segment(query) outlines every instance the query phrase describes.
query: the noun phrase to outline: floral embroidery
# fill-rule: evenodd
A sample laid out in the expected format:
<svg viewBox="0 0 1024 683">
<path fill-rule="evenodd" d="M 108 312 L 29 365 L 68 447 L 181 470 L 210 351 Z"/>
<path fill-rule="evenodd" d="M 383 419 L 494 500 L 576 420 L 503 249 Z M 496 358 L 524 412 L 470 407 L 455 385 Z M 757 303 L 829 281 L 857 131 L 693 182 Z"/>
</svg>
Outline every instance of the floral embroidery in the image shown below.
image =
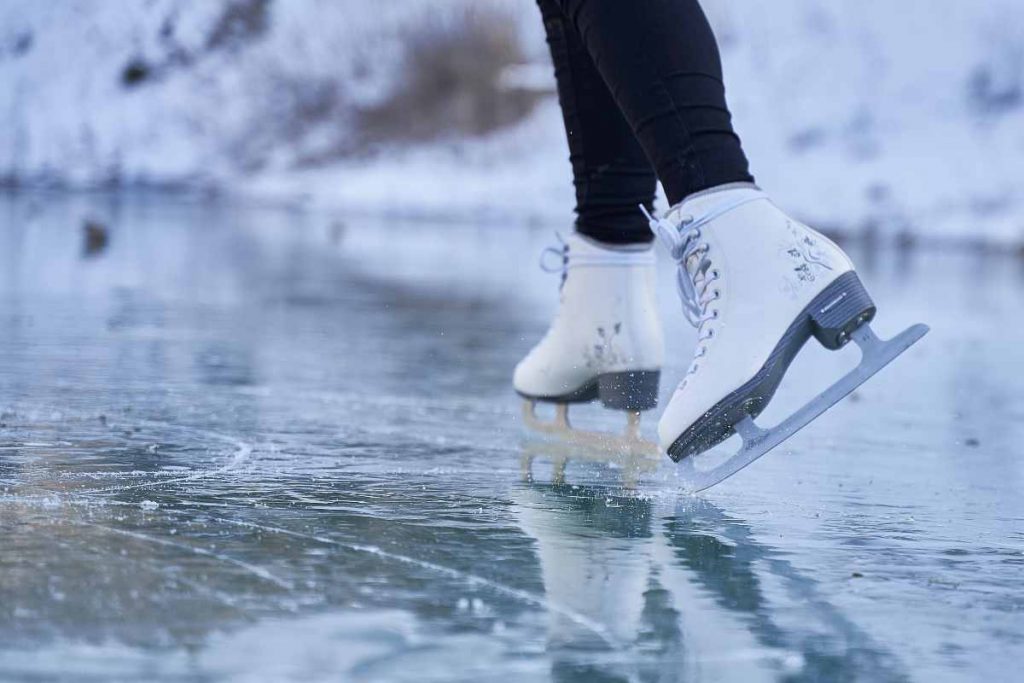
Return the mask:
<svg viewBox="0 0 1024 683">
<path fill-rule="evenodd" d="M 796 280 L 787 279 L 783 284 L 784 291 L 791 296 L 795 296 L 800 284 L 814 282 L 821 269 L 832 270 L 827 254 L 820 246 L 816 240 L 798 228 L 793 222 L 788 222 L 788 227 L 794 242 L 783 247 L 784 253 L 790 257 Z"/>
<path fill-rule="evenodd" d="M 615 339 L 620 334 L 622 326 L 621 322 L 616 322 L 610 331 L 601 325 L 597 329 L 597 341 L 583 350 L 587 368 L 602 368 L 622 364 L 625 360 L 615 345 Z"/>
</svg>

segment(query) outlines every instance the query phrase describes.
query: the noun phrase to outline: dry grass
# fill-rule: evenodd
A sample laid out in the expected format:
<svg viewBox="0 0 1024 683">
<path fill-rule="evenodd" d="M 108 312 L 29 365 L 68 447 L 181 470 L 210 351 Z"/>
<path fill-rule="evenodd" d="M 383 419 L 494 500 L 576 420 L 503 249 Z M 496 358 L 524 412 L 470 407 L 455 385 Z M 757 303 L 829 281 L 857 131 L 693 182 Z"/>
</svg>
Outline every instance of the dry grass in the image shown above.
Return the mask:
<svg viewBox="0 0 1024 683">
<path fill-rule="evenodd" d="M 505 69 L 525 60 L 515 21 L 503 11 L 484 5 L 465 10 L 449 20 L 435 19 L 417 27 L 402 37 L 405 50 L 401 86 L 388 101 L 357 113 L 357 132 L 365 142 L 382 141 L 422 141 L 448 135 L 479 135 L 513 123 L 529 113 L 539 97 L 534 93 L 507 90 L 500 87 L 500 76 Z"/>
<path fill-rule="evenodd" d="M 269 10 L 270 0 L 232 0 L 226 3 L 220 17 L 207 37 L 207 50 L 232 49 L 242 46 L 265 33 L 269 25 Z"/>
<path fill-rule="evenodd" d="M 231 141 L 231 155 L 242 170 L 257 171 L 271 155 L 287 148 L 292 163 L 301 166 L 326 164 L 339 159 L 366 156 L 384 147 L 399 146 L 485 134 L 523 119 L 544 94 L 502 87 L 501 76 L 509 67 L 527 61 L 515 16 L 499 6 L 481 2 L 456 11 L 424 13 L 411 22 L 395 26 L 392 33 L 367 39 L 394 43 L 399 56 L 397 80 L 384 96 L 367 103 L 352 94 L 351 69 L 339 68 L 336 73 L 307 73 L 291 68 L 280 70 L 271 62 L 260 73 L 258 121 L 244 137 Z M 371 58 L 342 49 L 343 59 Z"/>
</svg>

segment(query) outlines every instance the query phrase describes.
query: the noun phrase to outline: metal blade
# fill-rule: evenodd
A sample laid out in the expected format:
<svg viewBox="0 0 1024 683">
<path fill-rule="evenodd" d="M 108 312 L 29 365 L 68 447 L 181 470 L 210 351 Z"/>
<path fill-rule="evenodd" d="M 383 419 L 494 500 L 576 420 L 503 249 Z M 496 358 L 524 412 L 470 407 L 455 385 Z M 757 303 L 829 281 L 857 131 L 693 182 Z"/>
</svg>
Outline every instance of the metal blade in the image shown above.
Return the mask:
<svg viewBox="0 0 1024 683">
<path fill-rule="evenodd" d="M 734 426 L 744 443 L 737 453 L 718 466 L 704 470 L 697 470 L 696 465 L 700 455 L 688 457 L 680 463 L 680 475 L 686 482 L 686 488 L 695 492 L 702 491 L 728 478 L 783 442 L 822 414 L 892 361 L 924 336 L 930 330 L 926 324 L 915 324 L 890 340 L 880 340 L 868 325 L 864 324 L 850 335 L 862 352 L 862 359 L 856 367 L 781 423 L 769 429 L 760 428 L 749 415 Z"/>
</svg>

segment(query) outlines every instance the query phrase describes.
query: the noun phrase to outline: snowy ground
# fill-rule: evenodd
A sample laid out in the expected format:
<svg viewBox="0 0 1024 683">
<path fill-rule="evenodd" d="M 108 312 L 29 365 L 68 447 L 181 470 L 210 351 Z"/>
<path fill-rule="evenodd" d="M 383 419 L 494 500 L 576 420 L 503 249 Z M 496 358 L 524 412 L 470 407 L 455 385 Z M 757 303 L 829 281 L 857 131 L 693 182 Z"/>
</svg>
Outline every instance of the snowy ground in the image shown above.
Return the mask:
<svg viewBox="0 0 1024 683">
<path fill-rule="evenodd" d="M 642 471 L 633 486 L 625 468 L 570 459 L 563 483 L 553 480 L 550 461 L 567 454 L 523 433 L 509 383 L 510 368 L 543 329 L 558 285 L 534 266 L 551 229 L 347 221 L 325 214 L 144 197 L 21 195 L 0 202 L 0 680 L 559 680 L 1013 680 L 1024 649 L 1024 467 L 1024 332 L 1021 269 L 1018 261 L 975 254 L 855 253 L 881 309 L 876 328 L 884 335 L 921 320 L 934 328 L 921 344 L 778 451 L 698 499 L 681 493 L 669 461 Z M 851 361 L 849 356 L 814 351 L 794 365 L 778 413 Z M 694 332 L 683 325 L 664 267 L 662 305 L 674 354 L 667 375 L 678 377 Z M 80 217 L 100 213 L 112 217 L 109 244 L 83 253 Z M 592 408 L 582 419 L 607 428 L 616 420 Z"/>
<path fill-rule="evenodd" d="M 489 22 L 512 33 L 529 74 L 549 72 L 540 23 L 532 0 L 406 0 L 365 11 L 365 0 L 156 0 L 142 4 L 99 0 L 9 0 L 0 7 L 0 183 L 85 186 L 216 185 L 222 190 L 353 212 L 476 221 L 485 216 L 511 223 L 569 222 L 571 189 L 560 117 L 550 97 L 521 122 L 480 137 L 441 125 L 426 138 L 405 139 L 402 132 L 443 111 L 445 101 L 474 96 L 473 90 L 438 90 L 437 102 L 405 103 L 400 94 L 412 85 L 420 61 L 411 49 L 426 37 L 450 41 L 439 48 L 441 55 L 458 50 L 466 16 L 482 9 Z M 989 248 L 1019 250 L 1024 244 L 1024 8 L 1020 0 L 833 0 L 703 0 L 722 47 L 730 103 L 756 177 L 784 205 L 804 219 L 834 232 L 933 245 L 979 244 Z M 408 123 L 369 143 L 359 117 L 380 107 Z M 439 82 L 459 81 L 462 67 L 449 65 Z M 460 63 L 473 63 L 477 48 L 469 46 Z M 487 102 L 500 99 L 482 83 Z"/>
</svg>

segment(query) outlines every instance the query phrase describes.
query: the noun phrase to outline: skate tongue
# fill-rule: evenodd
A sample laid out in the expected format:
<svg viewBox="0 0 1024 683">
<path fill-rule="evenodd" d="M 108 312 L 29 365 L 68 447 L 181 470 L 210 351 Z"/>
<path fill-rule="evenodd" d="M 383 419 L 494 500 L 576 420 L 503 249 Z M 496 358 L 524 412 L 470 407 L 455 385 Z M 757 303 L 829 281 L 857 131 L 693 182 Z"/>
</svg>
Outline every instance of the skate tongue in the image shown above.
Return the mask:
<svg viewBox="0 0 1024 683">
<path fill-rule="evenodd" d="M 670 253 L 674 259 L 681 262 L 685 259 L 688 243 L 703 228 L 719 217 L 746 203 L 763 199 L 767 199 L 767 195 L 752 183 L 731 183 L 694 194 L 671 207 L 660 217 L 653 215 L 641 204 L 640 209 L 647 218 L 651 229 Z"/>
<path fill-rule="evenodd" d="M 690 228 L 693 221 L 692 216 L 683 216 L 678 213 L 679 205 L 669 210 L 664 217 L 656 217 L 652 215 L 641 205 L 641 209 L 649 220 L 649 226 L 676 261 L 682 265 L 690 276 L 696 276 L 700 270 L 700 260 L 691 258 L 694 254 L 687 254 L 687 248 L 690 241 L 696 236 L 696 231 Z"/>
<path fill-rule="evenodd" d="M 691 195 L 667 211 L 664 219 L 677 226 L 678 230 L 700 230 L 721 216 L 747 203 L 768 198 L 767 194 L 752 183 L 731 183 Z"/>
<path fill-rule="evenodd" d="M 676 261 L 681 260 L 688 238 L 683 235 L 681 231 L 684 226 L 680 220 L 672 215 L 673 209 L 669 210 L 665 216 L 658 217 L 649 212 L 644 205 L 640 203 L 639 208 L 648 220 L 650 228 Z"/>
</svg>

